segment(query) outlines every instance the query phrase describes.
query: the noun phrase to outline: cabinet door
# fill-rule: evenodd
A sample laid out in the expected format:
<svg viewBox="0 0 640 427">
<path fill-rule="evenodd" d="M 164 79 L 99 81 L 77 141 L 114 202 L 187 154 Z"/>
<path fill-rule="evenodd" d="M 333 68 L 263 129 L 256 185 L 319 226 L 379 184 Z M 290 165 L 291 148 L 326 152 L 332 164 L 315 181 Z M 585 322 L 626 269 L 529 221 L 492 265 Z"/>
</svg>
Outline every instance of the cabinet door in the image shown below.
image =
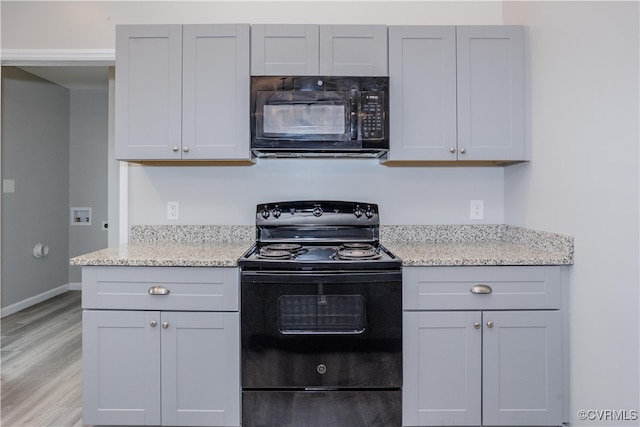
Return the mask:
<svg viewBox="0 0 640 427">
<path fill-rule="evenodd" d="M 525 125 L 524 28 L 520 26 L 457 26 L 457 67 L 458 127 L 458 148 L 460 160 L 526 160 Z"/>
<path fill-rule="evenodd" d="M 509 312 L 483 312 L 483 424 L 488 425 L 505 425 L 509 426 L 526 425 L 546 426 L 547 425 L 562 425 L 562 387 L 561 315 L 559 311 L 513 311 Z"/>
<path fill-rule="evenodd" d="M 249 89 L 250 85 L 249 64 L 249 24 L 220 24 L 218 25 L 184 25 L 183 30 L 183 74 L 182 159 L 249 159 Z"/>
<path fill-rule="evenodd" d="M 160 399 L 160 312 L 144 311 L 116 311 L 84 310 L 83 315 L 83 423 L 89 425 L 157 425 L 161 424 Z"/>
<path fill-rule="evenodd" d="M 320 30 L 320 75 L 352 76 L 388 76 L 388 54 L 387 29 L 386 25 L 321 25 Z"/>
<path fill-rule="evenodd" d="M 182 27 L 178 25 L 134 25 L 132 26 L 118 26 L 116 32 L 116 71 L 115 88 L 116 92 L 115 121 L 115 158 L 125 160 L 156 159 L 180 159 L 181 136 L 182 56 Z"/>
<path fill-rule="evenodd" d="M 389 26 L 390 123 L 390 160 L 456 160 L 457 137 L 456 132 L 456 81 L 455 26 Z"/>
<path fill-rule="evenodd" d="M 403 426 L 442 425 L 481 425 L 481 343 L 482 333 L 480 328 L 481 312 L 405 312 L 403 328 L 403 367 L 404 371 L 403 388 Z"/>
<path fill-rule="evenodd" d="M 251 75 L 319 75 L 319 25 L 304 25 L 286 24 L 280 25 L 272 24 L 268 25 L 256 24 L 251 26 Z"/>
<path fill-rule="evenodd" d="M 162 312 L 162 421 L 164 425 L 201 426 L 240 426 L 240 420 L 239 313 L 207 312 Z"/>
</svg>

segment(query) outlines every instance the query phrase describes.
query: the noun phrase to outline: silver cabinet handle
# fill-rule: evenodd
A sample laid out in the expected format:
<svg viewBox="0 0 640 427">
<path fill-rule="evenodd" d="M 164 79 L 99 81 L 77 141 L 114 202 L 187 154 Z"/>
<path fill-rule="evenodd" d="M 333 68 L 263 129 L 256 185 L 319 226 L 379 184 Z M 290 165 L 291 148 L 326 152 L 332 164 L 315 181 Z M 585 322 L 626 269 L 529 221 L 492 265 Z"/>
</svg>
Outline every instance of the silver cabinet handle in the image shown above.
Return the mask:
<svg viewBox="0 0 640 427">
<path fill-rule="evenodd" d="M 454 153 L 456 152 L 456 148 L 455 147 L 451 147 L 449 151 L 451 152 L 449 153 Z"/>
<path fill-rule="evenodd" d="M 182 151 L 183 149 L 183 153 L 184 151 L 185 153 L 189 152 L 189 148 L 187 147 L 183 147 Z"/>
<path fill-rule="evenodd" d="M 494 324 L 492 321 L 488 321 L 487 323 L 487 327 L 489 328 L 493 328 Z"/>
<path fill-rule="evenodd" d="M 173 146 L 172 150 L 175 152 L 177 152 L 179 150 L 178 146 Z"/>
<path fill-rule="evenodd" d="M 475 322 L 474 324 L 474 328 L 476 329 L 480 329 L 480 325 L 481 326 L 479 322 Z"/>
<path fill-rule="evenodd" d="M 169 323 L 167 322 L 163 322 L 162 324 L 162 328 L 164 329 L 168 329 L 169 325 Z"/>
<path fill-rule="evenodd" d="M 465 154 L 466 152 L 466 148 L 461 148 L 460 151 L 461 154 Z"/>
<path fill-rule="evenodd" d="M 157 326 L 157 322 L 156 320 L 152 320 L 151 322 L 150 320 L 150 325 L 151 327 L 155 327 Z"/>
<path fill-rule="evenodd" d="M 476 294 L 491 294 L 492 292 L 492 288 L 488 285 L 483 284 L 480 284 L 473 286 L 470 290 L 471 293 Z"/>
<path fill-rule="evenodd" d="M 162 286 L 153 286 L 148 289 L 148 293 L 151 295 L 167 295 L 171 292 L 170 291 L 169 289 Z"/>
</svg>

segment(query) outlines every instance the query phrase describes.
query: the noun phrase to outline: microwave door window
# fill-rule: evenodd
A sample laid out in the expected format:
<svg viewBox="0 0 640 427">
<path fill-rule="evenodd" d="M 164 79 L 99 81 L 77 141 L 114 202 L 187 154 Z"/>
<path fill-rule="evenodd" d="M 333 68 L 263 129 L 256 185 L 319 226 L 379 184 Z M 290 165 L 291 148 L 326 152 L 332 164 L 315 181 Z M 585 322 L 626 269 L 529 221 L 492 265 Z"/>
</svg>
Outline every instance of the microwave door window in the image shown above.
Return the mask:
<svg viewBox="0 0 640 427">
<path fill-rule="evenodd" d="M 263 111 L 263 131 L 265 135 L 293 137 L 317 136 L 336 139 L 344 137 L 348 134 L 345 123 L 346 110 L 344 105 L 302 104 L 281 104 L 277 105 L 265 105 Z"/>
</svg>

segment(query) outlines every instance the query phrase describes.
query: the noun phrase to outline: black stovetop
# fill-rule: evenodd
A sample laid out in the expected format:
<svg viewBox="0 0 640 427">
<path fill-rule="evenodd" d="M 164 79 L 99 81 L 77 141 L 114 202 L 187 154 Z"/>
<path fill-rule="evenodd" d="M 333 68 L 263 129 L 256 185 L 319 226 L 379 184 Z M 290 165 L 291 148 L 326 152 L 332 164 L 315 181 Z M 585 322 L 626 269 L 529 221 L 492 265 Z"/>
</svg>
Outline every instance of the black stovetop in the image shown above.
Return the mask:
<svg viewBox="0 0 640 427">
<path fill-rule="evenodd" d="M 256 205 L 256 244 L 239 259 L 237 264 L 244 269 L 265 270 L 377 270 L 382 269 L 393 270 L 400 269 L 402 261 L 379 243 L 379 212 L 377 204 L 366 202 L 328 201 L 311 201 L 307 200 L 264 203 Z"/>
<path fill-rule="evenodd" d="M 376 245 L 373 250 L 362 251 L 369 254 L 373 251 L 375 255 L 358 258 L 359 250 L 350 251 L 351 257 L 344 259 L 339 256 L 341 245 L 303 245 L 301 250 L 294 251 L 290 256 L 276 257 L 261 256 L 261 246 L 256 244 L 238 260 L 238 265 L 244 269 L 269 270 L 361 270 L 380 269 L 391 270 L 400 269 L 402 263 L 400 259 L 387 250 L 383 245 Z"/>
</svg>

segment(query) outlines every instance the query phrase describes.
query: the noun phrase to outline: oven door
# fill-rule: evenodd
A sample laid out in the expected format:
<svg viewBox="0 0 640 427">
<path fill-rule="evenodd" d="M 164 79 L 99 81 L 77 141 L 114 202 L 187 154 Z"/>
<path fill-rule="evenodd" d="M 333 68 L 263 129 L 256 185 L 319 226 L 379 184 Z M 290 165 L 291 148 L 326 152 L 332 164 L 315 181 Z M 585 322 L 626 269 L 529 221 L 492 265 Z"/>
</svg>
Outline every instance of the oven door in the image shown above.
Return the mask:
<svg viewBox="0 0 640 427">
<path fill-rule="evenodd" d="M 363 272 L 283 272 L 243 271 L 241 275 L 241 304 L 242 382 L 243 389 L 292 389 L 317 390 L 355 388 L 399 388 L 402 384 L 402 346 L 401 271 Z"/>
</svg>

